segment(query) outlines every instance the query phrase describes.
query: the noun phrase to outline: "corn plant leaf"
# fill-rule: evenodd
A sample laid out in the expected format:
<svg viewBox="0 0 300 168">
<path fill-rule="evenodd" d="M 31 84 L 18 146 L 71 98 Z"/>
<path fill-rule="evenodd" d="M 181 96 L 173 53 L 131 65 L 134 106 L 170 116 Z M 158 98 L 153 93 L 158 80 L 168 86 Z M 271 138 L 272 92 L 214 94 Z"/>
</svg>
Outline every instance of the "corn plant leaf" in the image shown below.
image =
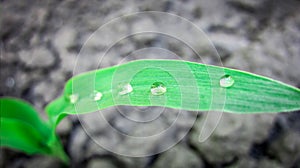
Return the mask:
<svg viewBox="0 0 300 168">
<path fill-rule="evenodd" d="M 190 62 L 174 60 L 139 60 L 120 65 L 88 72 L 73 77 L 66 83 L 63 95 L 48 105 L 46 110 L 54 126 L 67 114 L 79 114 L 97 111 L 112 106 L 120 105 L 141 106 L 162 106 L 172 108 L 199 111 L 221 111 L 235 113 L 253 113 L 284 112 L 298 110 L 300 109 L 300 91 L 299 89 L 275 80 L 243 71 L 220 67 Z"/>
<path fill-rule="evenodd" d="M 64 152 L 59 140 L 53 132 L 51 126 L 47 123 L 40 119 L 36 110 L 28 103 L 18 99 L 12 98 L 0 98 L 0 110 L 1 114 L 0 133 L 1 146 L 9 147 L 23 151 L 29 154 L 41 154 L 52 155 L 57 157 L 68 163 L 68 158 Z"/>
<path fill-rule="evenodd" d="M 38 153 L 52 155 L 58 157 L 67 163 L 68 159 L 55 133 L 55 129 L 58 123 L 68 114 L 82 114 L 97 111 L 108 107 L 120 105 L 143 106 L 162 106 L 172 108 L 199 111 L 221 111 L 235 113 L 252 113 L 285 112 L 292 111 L 300 109 L 300 91 L 299 89 L 272 79 L 242 71 L 226 68 L 190 62 L 171 60 L 140 60 L 108 68 L 92 71 L 73 77 L 66 83 L 63 95 L 49 104 L 46 108 L 50 121 L 46 122 L 40 119 L 35 109 L 29 104 L 21 100 L 10 98 L 1 98 L 0 101 L 1 118 L 0 129 L 1 146 L 6 146 L 21 150 L 29 154 Z"/>
</svg>

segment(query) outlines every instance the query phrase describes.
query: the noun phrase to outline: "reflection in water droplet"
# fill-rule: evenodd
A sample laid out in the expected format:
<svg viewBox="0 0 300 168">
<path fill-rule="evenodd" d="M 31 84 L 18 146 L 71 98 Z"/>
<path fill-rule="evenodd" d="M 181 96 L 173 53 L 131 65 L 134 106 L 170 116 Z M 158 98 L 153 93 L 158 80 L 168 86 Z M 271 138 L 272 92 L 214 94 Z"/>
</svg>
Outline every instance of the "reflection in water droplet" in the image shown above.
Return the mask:
<svg viewBox="0 0 300 168">
<path fill-rule="evenodd" d="M 74 104 L 78 101 L 79 97 L 79 95 L 77 94 L 71 94 L 69 97 L 69 99 L 70 103 Z"/>
<path fill-rule="evenodd" d="M 126 85 L 120 86 L 119 96 L 120 95 L 124 95 L 129 93 L 133 91 L 133 89 L 131 85 L 129 84 L 124 84 Z"/>
<path fill-rule="evenodd" d="M 152 95 L 158 96 L 159 95 L 164 95 L 162 94 L 166 93 L 167 89 L 162 82 L 157 82 L 153 83 L 151 87 L 151 91 Z"/>
<path fill-rule="evenodd" d="M 94 91 L 92 95 L 94 101 L 98 101 L 101 100 L 102 96 L 103 96 L 101 92 L 95 91 Z"/>
<path fill-rule="evenodd" d="M 223 87 L 231 87 L 234 83 L 234 79 L 229 75 L 224 75 L 220 80 L 220 86 Z"/>
</svg>

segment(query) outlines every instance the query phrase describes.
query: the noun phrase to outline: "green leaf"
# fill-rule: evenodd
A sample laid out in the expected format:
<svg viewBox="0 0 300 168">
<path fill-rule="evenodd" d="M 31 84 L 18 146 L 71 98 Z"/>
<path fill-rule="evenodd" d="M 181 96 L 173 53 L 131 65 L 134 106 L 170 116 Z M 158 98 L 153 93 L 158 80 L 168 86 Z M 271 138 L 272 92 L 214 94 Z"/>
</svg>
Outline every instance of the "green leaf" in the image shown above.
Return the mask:
<svg viewBox="0 0 300 168">
<path fill-rule="evenodd" d="M 0 101 L 1 118 L 0 129 L 1 146 L 6 146 L 21 150 L 29 154 L 38 153 L 52 155 L 58 157 L 68 164 L 68 158 L 64 152 L 60 142 L 55 133 L 55 129 L 58 123 L 68 114 L 80 114 L 97 111 L 109 107 L 119 105 L 144 106 L 161 106 L 180 109 L 199 111 L 220 111 L 236 113 L 245 113 L 286 112 L 300 109 L 300 90 L 296 88 L 272 79 L 242 71 L 226 68 L 182 61 L 168 60 L 140 60 L 121 65 L 89 72 L 74 77 L 67 82 L 65 88 L 63 95 L 49 104 L 46 108 L 50 121 L 47 123 L 40 119 L 35 109 L 29 104 L 21 100 L 10 98 L 1 98 Z"/>
<path fill-rule="evenodd" d="M 53 132 L 51 126 L 39 118 L 37 111 L 28 103 L 18 99 L 12 98 L 0 98 L 0 114 L 1 119 L 0 128 L 0 138 L 1 146 L 5 146 L 23 151 L 29 154 L 41 154 L 52 155 L 57 157 L 68 163 L 68 158 L 64 152 L 60 142 L 57 137 Z"/>
<path fill-rule="evenodd" d="M 276 112 L 286 112 L 300 109 L 300 90 L 296 88 L 272 79 L 241 71 L 232 69 L 189 62 L 173 60 L 139 60 L 108 68 L 88 72 L 74 77 L 67 82 L 62 96 L 48 105 L 46 110 L 53 124 L 57 125 L 60 120 L 67 114 L 79 114 L 97 111 L 112 106 L 120 105 L 143 106 L 162 106 L 172 108 L 199 111 L 220 111 L 236 113 L 253 113 Z M 163 86 L 151 91 L 158 83 L 163 85 L 166 89 L 164 94 Z"/>
</svg>

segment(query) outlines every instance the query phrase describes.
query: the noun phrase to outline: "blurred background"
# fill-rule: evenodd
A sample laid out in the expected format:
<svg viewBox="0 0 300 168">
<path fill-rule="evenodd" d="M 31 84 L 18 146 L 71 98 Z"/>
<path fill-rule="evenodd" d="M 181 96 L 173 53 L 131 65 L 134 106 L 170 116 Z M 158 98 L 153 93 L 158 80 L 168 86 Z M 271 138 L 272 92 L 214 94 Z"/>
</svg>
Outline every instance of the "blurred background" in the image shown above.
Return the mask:
<svg viewBox="0 0 300 168">
<path fill-rule="evenodd" d="M 21 98 L 31 103 L 39 110 L 42 117 L 46 118 L 43 108 L 62 93 L 64 84 L 73 74 L 115 65 L 137 59 L 178 59 L 222 66 L 243 70 L 273 78 L 297 87 L 300 85 L 300 0 L 294 0 L 140 0 L 126 0 L 122 1 L 94 0 L 87 1 L 65 0 L 34 1 L 30 0 L 0 0 L 1 14 L 1 29 L 0 96 L 9 96 Z M 124 167 L 151 168 L 169 167 L 173 168 L 232 167 L 286 167 L 295 168 L 300 167 L 300 113 L 261 114 L 241 115 L 224 113 L 212 135 L 205 141 L 200 143 L 198 138 L 207 113 L 188 112 L 156 107 L 132 107 L 120 106 L 81 116 L 70 116 L 64 119 L 57 129 L 66 150 L 72 161 L 71 167 L 104 168 Z M 53 158 L 38 155 L 30 156 L 14 150 L 1 148 L 0 157 L 0 167 L 64 167 L 60 161 Z M 177 20 L 146 16 L 129 18 L 126 15 L 142 11 L 155 11 L 166 12 L 180 16 Z M 156 135 L 168 129 L 167 135 L 150 143 L 134 142 L 130 137 L 124 138 L 120 133 L 133 136 Z M 155 33 L 133 33 L 156 27 L 158 32 L 169 32 L 184 38 L 183 40 Z M 133 153 L 152 154 L 142 157 L 129 157 L 117 153 Z M 214 118 L 208 118 L 206 128 L 214 128 Z M 204 31 L 200 35 L 194 32 L 193 25 Z M 121 16 L 126 19 L 111 23 L 111 20 Z M 190 23 L 180 24 L 180 17 L 187 19 Z M 106 122 L 96 117 L 99 113 L 103 115 Z M 98 28 L 106 24 L 110 25 L 105 29 Z M 215 53 L 214 47 L 210 46 L 210 41 L 215 47 L 219 55 Z M 124 34 L 129 36 L 122 39 L 118 38 Z M 191 47 L 187 46 L 187 40 Z M 144 122 L 133 122 L 136 120 Z"/>
</svg>

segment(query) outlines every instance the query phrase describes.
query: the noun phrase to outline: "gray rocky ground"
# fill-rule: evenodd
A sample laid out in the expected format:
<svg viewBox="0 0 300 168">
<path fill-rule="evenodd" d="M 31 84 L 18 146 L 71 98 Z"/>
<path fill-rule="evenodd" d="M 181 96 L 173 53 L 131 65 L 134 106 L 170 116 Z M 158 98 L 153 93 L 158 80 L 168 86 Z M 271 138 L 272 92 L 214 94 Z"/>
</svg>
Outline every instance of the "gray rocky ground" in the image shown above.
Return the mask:
<svg viewBox="0 0 300 168">
<path fill-rule="evenodd" d="M 214 54 L 203 43 L 203 39 L 198 38 L 190 27 L 174 23 L 170 20 L 154 17 L 135 17 L 112 26 L 103 33 L 95 33 L 88 43 L 84 44 L 93 32 L 112 19 L 123 15 L 141 11 L 157 11 L 168 12 L 186 18 L 203 30 L 216 47 L 224 66 L 244 70 L 273 78 L 295 86 L 300 86 L 300 0 L 186 0 L 176 1 L 166 0 L 158 1 L 150 0 L 144 1 L 132 0 L 118 1 L 96 0 L 86 1 L 64 0 L 42 1 L 22 0 L 1 0 L 0 4 L 1 8 L 1 24 L 0 35 L 1 39 L 0 96 L 11 96 L 21 98 L 30 102 L 41 112 L 41 116 L 46 118 L 43 109 L 45 105 L 61 94 L 64 84 L 76 71 L 81 72 L 114 65 L 131 60 L 150 58 L 180 59 L 211 64 L 221 64 Z M 199 143 L 198 138 L 206 117 L 206 113 L 198 114 L 191 112 L 153 107 L 149 108 L 120 107 L 103 110 L 101 113 L 109 124 L 96 117 L 99 113 L 68 117 L 59 125 L 57 131 L 61 138 L 65 148 L 72 160 L 71 167 L 139 167 L 143 168 L 176 167 L 288 167 L 295 168 L 300 166 L 300 113 L 239 115 L 225 113 L 222 117 L 215 131 L 206 141 Z M 0 167 L 64 167 L 58 160 L 44 156 L 31 156 L 8 149 L 0 149 Z M 177 34 L 191 43 L 194 49 L 201 54 L 201 59 L 185 44 L 173 38 L 151 34 L 137 34 L 116 42 L 119 34 L 129 34 L 149 29 L 158 27 L 158 31 Z M 128 137 L 116 133 L 112 129 L 133 136 L 143 136 L 157 134 L 172 126 L 167 135 L 151 141 L 137 142 Z M 124 115 L 137 120 L 148 120 L 163 112 L 153 124 L 143 124 L 129 121 Z M 132 157 L 115 154 L 115 153 L 142 154 L 155 154 L 150 156 L 140 157 Z M 164 153 L 157 150 L 169 145 L 168 141 L 176 144 Z M 208 118 L 206 128 L 214 129 L 214 118 Z M 84 45 L 84 50 L 78 63 L 76 57 Z M 106 51 L 108 46 L 115 42 L 111 50 Z M 107 55 L 99 62 L 100 55 L 105 53 Z M 166 50 L 157 50 L 153 47 L 162 48 Z"/>
</svg>

